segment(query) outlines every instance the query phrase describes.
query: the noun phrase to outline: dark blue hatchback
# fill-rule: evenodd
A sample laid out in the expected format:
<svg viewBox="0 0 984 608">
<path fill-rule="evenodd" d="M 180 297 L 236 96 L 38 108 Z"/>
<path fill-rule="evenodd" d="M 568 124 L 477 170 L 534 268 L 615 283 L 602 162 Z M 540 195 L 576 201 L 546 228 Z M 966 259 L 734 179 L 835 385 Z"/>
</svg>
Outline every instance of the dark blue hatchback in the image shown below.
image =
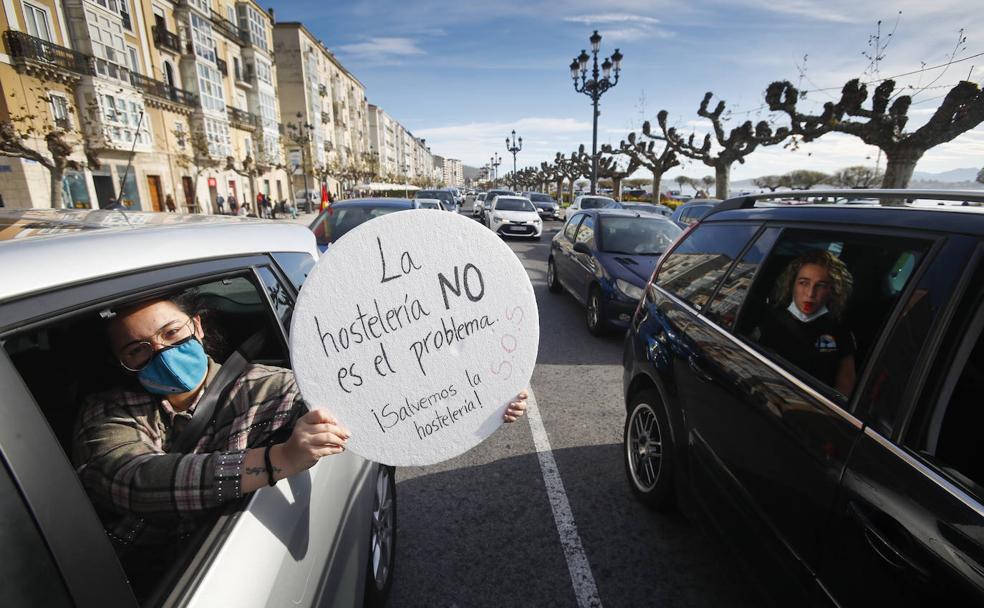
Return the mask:
<svg viewBox="0 0 984 608">
<path fill-rule="evenodd" d="M 548 287 L 551 292 L 558 293 L 565 289 L 586 306 L 586 321 L 589 332 L 599 335 L 611 326 L 626 327 L 641 297 L 660 255 L 667 250 L 682 231 L 667 219 L 654 215 L 615 209 L 592 209 L 579 211 L 568 219 L 563 230 L 554 237 L 548 261 Z"/>
<path fill-rule="evenodd" d="M 403 199 L 384 198 L 380 199 L 355 199 L 338 202 L 333 204 L 319 214 L 309 227 L 314 232 L 319 250 L 323 253 L 329 245 L 357 226 L 373 218 L 390 213 L 403 210 L 417 208 L 418 204 L 415 200 Z"/>
</svg>

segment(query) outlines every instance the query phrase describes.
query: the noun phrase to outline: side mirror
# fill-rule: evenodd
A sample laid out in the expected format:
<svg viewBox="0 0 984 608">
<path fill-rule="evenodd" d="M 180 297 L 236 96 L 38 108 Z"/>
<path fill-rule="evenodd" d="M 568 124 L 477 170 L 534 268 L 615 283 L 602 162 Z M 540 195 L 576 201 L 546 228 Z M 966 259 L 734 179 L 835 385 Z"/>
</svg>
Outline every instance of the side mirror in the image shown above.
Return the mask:
<svg viewBox="0 0 984 608">
<path fill-rule="evenodd" d="M 591 255 L 591 251 L 587 244 L 583 242 L 577 242 L 574 244 L 573 251 L 575 252 L 584 254 Z"/>
</svg>

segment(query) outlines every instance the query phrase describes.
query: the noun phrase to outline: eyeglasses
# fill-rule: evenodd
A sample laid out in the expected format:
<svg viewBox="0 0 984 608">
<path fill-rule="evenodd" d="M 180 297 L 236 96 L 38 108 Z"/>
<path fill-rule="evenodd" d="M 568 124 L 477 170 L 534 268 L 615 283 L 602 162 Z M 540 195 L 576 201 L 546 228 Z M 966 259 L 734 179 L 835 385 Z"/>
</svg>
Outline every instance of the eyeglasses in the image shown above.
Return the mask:
<svg viewBox="0 0 984 608">
<path fill-rule="evenodd" d="M 151 336 L 144 340 L 128 344 L 121 352 L 119 361 L 124 368 L 133 372 L 139 372 L 148 364 L 155 354 L 155 345 L 167 347 L 172 346 L 191 337 L 194 331 L 193 318 L 190 318 L 186 321 L 172 321 L 163 327 Z"/>
</svg>

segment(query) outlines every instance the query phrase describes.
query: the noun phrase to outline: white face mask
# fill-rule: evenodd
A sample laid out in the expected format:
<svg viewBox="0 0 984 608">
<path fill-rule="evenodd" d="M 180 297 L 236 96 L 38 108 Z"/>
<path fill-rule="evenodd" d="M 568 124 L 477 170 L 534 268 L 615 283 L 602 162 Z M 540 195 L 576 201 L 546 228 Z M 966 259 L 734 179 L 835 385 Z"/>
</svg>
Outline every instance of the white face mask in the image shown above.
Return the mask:
<svg viewBox="0 0 984 608">
<path fill-rule="evenodd" d="M 827 313 L 828 309 L 825 305 L 821 306 L 817 311 L 808 315 L 802 312 L 796 305 L 794 301 L 791 301 L 787 309 L 795 318 L 802 322 L 806 322 L 807 323 L 812 321 Z"/>
</svg>

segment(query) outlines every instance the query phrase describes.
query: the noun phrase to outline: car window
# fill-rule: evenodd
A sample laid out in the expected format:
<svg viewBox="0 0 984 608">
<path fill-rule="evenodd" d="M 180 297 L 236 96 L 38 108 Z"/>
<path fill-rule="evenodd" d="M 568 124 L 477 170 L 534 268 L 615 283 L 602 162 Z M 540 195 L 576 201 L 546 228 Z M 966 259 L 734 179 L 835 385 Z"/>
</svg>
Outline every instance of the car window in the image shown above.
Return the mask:
<svg viewBox="0 0 984 608">
<path fill-rule="evenodd" d="M 741 258 L 732 268 L 721 284 L 710 305 L 706 308 L 706 313 L 709 318 L 723 327 L 730 329 L 734 326 L 741 305 L 763 260 L 774 244 L 780 232 L 779 228 L 768 228 L 762 232 Z"/>
<path fill-rule="evenodd" d="M 583 214 L 576 214 L 569 219 L 565 227 L 564 235 L 567 240 L 571 242 L 574 242 L 578 226 L 584 216 Z"/>
<path fill-rule="evenodd" d="M 271 254 L 278 266 L 285 274 L 297 291 L 299 291 L 303 283 L 314 266 L 316 261 L 311 255 L 306 253 L 286 252 L 279 252 Z"/>
<path fill-rule="evenodd" d="M 661 264 L 655 283 L 700 310 L 706 305 L 717 285 L 734 260 L 743 250 L 758 228 L 757 224 L 716 224 L 700 226 L 688 235 Z"/>
<path fill-rule="evenodd" d="M 494 206 L 497 211 L 522 211 L 535 212 L 536 210 L 530 201 L 523 199 L 501 197 L 496 200 Z"/>
<path fill-rule="evenodd" d="M 600 219 L 601 225 L 599 244 L 599 250 L 606 252 L 639 255 L 654 255 L 661 254 L 669 248 L 681 232 L 680 228 L 671 222 L 655 219 L 628 217 L 605 217 Z"/>
<path fill-rule="evenodd" d="M 270 268 L 264 267 L 258 267 L 256 271 L 266 289 L 270 302 L 282 324 L 285 331 L 289 331 L 291 317 L 294 303 L 292 295 L 287 288 Z"/>
<path fill-rule="evenodd" d="M 736 333 L 808 381 L 823 389 L 833 389 L 832 397 L 843 398 L 851 394 L 872 348 L 904 289 L 929 246 L 928 242 L 908 238 L 837 231 L 816 231 L 787 229 L 778 239 L 757 275 L 735 326 Z"/>
<path fill-rule="evenodd" d="M 107 346 L 106 319 L 127 302 L 88 303 L 86 309 L 5 337 L 3 347 L 62 446 L 66 465 L 81 473 L 96 474 L 94 468 L 69 464 L 70 458 L 87 462 L 84 445 L 75 441 L 82 408 L 88 398 L 111 389 L 135 386 L 134 376 L 126 372 Z M 200 314 L 205 331 L 203 342 L 207 354 L 218 363 L 224 362 L 232 352 L 253 336 L 262 335 L 262 342 L 252 354 L 251 362 L 287 368 L 289 363 L 284 334 L 276 322 L 262 290 L 275 283 L 279 288 L 272 296 L 281 315 L 289 319 L 287 308 L 291 301 L 287 286 L 279 283 L 271 269 L 263 268 L 259 270 L 270 282 L 266 285 L 260 284 L 251 270 L 245 269 L 237 274 L 209 279 L 181 288 L 180 292 L 189 306 Z M 220 508 L 204 512 L 199 520 L 185 519 L 181 533 L 186 540 L 158 546 L 151 555 L 138 549 L 137 545 L 113 544 L 138 598 L 146 597 L 160 586 L 166 592 L 185 572 L 180 569 L 170 571 L 172 564 L 183 563 L 206 542 L 206 535 L 197 533 L 208 529 L 224 510 Z M 125 534 L 133 520 L 112 509 L 101 499 L 93 498 L 91 486 L 82 481 L 109 536 Z M 151 293 L 128 294 L 129 303 L 162 293 L 158 289 Z M 221 535 L 207 542 L 221 543 Z M 58 383 L 50 382 L 54 374 L 60 379 Z M 161 534 L 143 529 L 142 534 Z M 149 428 L 164 428 L 152 423 Z M 194 568 L 204 567 L 195 562 Z"/>
<path fill-rule="evenodd" d="M 312 228 L 319 245 L 326 245 L 336 241 L 352 229 L 373 218 L 403 210 L 403 207 L 382 206 L 378 207 L 366 206 L 351 206 L 345 207 L 333 206 L 324 211 Z"/>
<path fill-rule="evenodd" d="M 584 243 L 590 245 L 594 237 L 595 231 L 595 217 L 589 214 L 585 214 L 584 219 L 577 231 L 575 241 L 577 243 Z"/>
<path fill-rule="evenodd" d="M 41 535 L 26 504 L 6 467 L 0 461 L 0 594 L 6 606 L 70 606 L 74 605 L 44 540 Z"/>
<path fill-rule="evenodd" d="M 580 208 L 584 209 L 603 208 L 607 208 L 615 206 L 613 201 L 611 199 L 599 197 L 586 197 L 581 200 Z"/>
</svg>

